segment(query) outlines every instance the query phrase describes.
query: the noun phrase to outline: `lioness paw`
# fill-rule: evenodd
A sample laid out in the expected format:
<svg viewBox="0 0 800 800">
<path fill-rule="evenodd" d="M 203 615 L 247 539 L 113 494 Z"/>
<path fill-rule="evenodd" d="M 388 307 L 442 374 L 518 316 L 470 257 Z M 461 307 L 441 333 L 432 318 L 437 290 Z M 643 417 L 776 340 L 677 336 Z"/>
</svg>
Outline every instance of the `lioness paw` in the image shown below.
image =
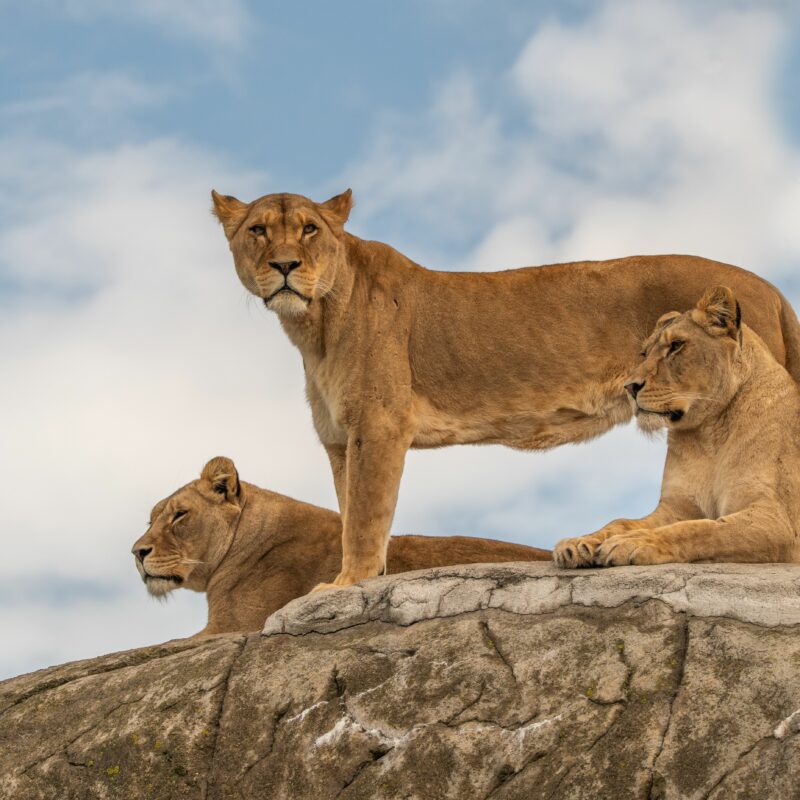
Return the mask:
<svg viewBox="0 0 800 800">
<path fill-rule="evenodd" d="M 319 583 L 310 590 L 311 593 L 323 591 L 330 589 L 340 588 L 334 583 Z"/>
<path fill-rule="evenodd" d="M 595 554 L 594 563 L 601 566 L 638 565 L 650 565 L 666 563 L 676 560 L 665 545 L 651 532 L 639 531 L 632 531 L 627 533 L 611 536 L 602 543 Z"/>
<path fill-rule="evenodd" d="M 342 588 L 356 584 L 362 579 L 355 576 L 348 576 L 339 574 L 332 583 L 321 583 L 316 585 L 311 591 L 312 592 L 324 591 L 330 589 Z"/>
<path fill-rule="evenodd" d="M 553 551 L 553 561 L 559 568 L 571 568 L 593 566 L 595 553 L 600 541 L 592 536 L 584 536 L 561 540 L 555 547 Z"/>
</svg>

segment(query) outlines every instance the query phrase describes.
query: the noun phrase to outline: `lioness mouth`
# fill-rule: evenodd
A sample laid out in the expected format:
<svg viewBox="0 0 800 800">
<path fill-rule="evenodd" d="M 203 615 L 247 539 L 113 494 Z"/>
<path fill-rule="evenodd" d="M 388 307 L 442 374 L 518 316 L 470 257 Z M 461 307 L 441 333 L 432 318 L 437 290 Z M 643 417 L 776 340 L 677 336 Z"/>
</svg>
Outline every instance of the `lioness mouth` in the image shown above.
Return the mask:
<svg viewBox="0 0 800 800">
<path fill-rule="evenodd" d="M 144 573 L 143 579 L 146 584 L 148 580 L 153 580 L 155 579 L 160 580 L 171 581 L 177 584 L 181 584 L 183 582 L 183 578 L 179 576 L 175 575 L 155 575 L 148 573 Z"/>
<path fill-rule="evenodd" d="M 284 292 L 292 293 L 302 300 L 307 304 L 311 302 L 310 298 L 303 295 L 291 287 L 287 283 L 283 286 L 264 299 L 264 304 L 266 305 L 274 298 L 278 295 Z"/>
<path fill-rule="evenodd" d="M 670 410 L 661 412 L 647 409 L 637 405 L 637 414 L 642 413 L 650 414 L 665 417 L 667 417 L 670 421 L 675 422 L 679 421 L 684 416 L 684 412 L 681 410 Z"/>
</svg>

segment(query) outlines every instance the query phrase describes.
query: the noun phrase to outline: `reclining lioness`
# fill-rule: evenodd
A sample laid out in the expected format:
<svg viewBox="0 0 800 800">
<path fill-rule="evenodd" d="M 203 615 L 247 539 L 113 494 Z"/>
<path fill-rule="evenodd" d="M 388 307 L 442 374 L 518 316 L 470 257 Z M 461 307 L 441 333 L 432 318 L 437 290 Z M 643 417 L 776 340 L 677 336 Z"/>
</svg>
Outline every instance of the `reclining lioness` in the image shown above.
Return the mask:
<svg viewBox="0 0 800 800">
<path fill-rule="evenodd" d="M 632 416 L 621 384 L 635 364 L 641 341 L 664 311 L 689 307 L 709 284 L 726 283 L 738 293 L 745 321 L 763 338 L 774 357 L 800 379 L 800 326 L 789 304 L 772 285 L 737 267 L 688 256 L 650 256 L 483 273 L 436 272 L 423 268 L 385 244 L 361 240 L 343 231 L 352 203 L 350 191 L 319 204 L 299 195 L 273 193 L 248 204 L 213 192 L 216 213 L 223 225 L 242 284 L 277 314 L 286 333 L 301 352 L 314 425 L 329 457 L 344 525 L 342 567 L 333 581 L 316 588 L 348 585 L 381 571 L 407 449 L 459 444 L 500 443 L 519 449 L 541 449 L 592 438 Z"/>
<path fill-rule="evenodd" d="M 308 592 L 316 584 L 334 576 L 341 560 L 341 522 L 339 514 L 240 481 L 232 460 L 220 457 L 208 461 L 198 478 L 155 505 L 151 514 L 149 530 L 133 545 L 136 566 L 150 593 L 159 597 L 181 586 L 208 594 L 208 624 L 197 636 L 233 631 L 255 631 L 262 627 L 266 617 L 289 601 Z M 545 561 L 551 559 L 551 552 L 509 543 L 466 537 L 397 536 L 390 540 L 387 569 L 391 573 L 464 563 L 525 561 Z"/>
<path fill-rule="evenodd" d="M 733 562 L 800 562 L 800 395 L 797 384 L 774 358 L 761 338 L 741 322 L 740 308 L 731 290 L 723 286 L 709 290 L 690 312 L 664 314 L 644 346 L 643 361 L 629 376 L 626 387 L 640 428 L 646 431 L 668 429 L 668 448 L 660 501 L 654 512 L 639 520 L 618 519 L 591 535 L 564 540 L 555 547 L 554 560 L 562 567 L 704 561 Z"/>
</svg>

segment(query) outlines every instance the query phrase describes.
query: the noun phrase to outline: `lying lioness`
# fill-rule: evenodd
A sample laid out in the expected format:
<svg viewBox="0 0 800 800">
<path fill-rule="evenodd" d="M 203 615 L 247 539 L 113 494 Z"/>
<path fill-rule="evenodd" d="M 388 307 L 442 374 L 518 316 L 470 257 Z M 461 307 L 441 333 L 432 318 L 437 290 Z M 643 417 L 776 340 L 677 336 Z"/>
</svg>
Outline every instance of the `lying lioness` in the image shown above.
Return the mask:
<svg viewBox="0 0 800 800">
<path fill-rule="evenodd" d="M 249 204 L 213 192 L 215 208 L 227 236 L 239 276 L 245 287 L 278 314 L 284 330 L 301 352 L 315 428 L 328 453 L 344 522 L 342 566 L 334 581 L 316 587 L 345 586 L 382 571 L 387 541 L 407 449 L 469 443 L 502 443 L 515 448 L 541 449 L 592 438 L 632 416 L 621 384 L 636 362 L 642 339 L 664 311 L 689 307 L 709 284 L 727 283 L 739 294 L 745 320 L 760 334 L 777 360 L 800 379 L 800 326 L 789 304 L 774 287 L 747 271 L 691 256 L 644 256 L 604 262 L 587 262 L 486 273 L 435 272 L 423 268 L 385 244 L 361 240 L 343 231 L 352 203 L 350 191 L 319 204 L 298 195 L 270 194 Z"/>
<path fill-rule="evenodd" d="M 800 393 L 794 380 L 774 358 L 761 338 L 741 322 L 741 311 L 730 289 L 723 286 L 709 290 L 690 312 L 664 314 L 644 346 L 644 360 L 629 376 L 626 387 L 640 428 L 646 431 L 668 428 L 668 449 L 660 501 L 654 512 L 638 520 L 618 519 L 591 535 L 561 541 L 554 550 L 554 561 L 563 567 L 701 561 L 775 562 L 800 561 L 800 440 Z"/>
<path fill-rule="evenodd" d="M 208 624 L 197 636 L 233 631 L 255 631 L 262 627 L 266 617 L 289 601 L 308 592 L 317 583 L 331 579 L 341 562 L 341 524 L 340 515 L 240 481 L 232 460 L 220 457 L 208 461 L 199 477 L 160 502 L 152 509 L 149 529 L 133 546 L 136 565 L 150 593 L 159 597 L 181 586 L 208 594 Z M 465 537 L 398 536 L 389 541 L 387 571 L 392 573 L 465 563 L 551 560 L 551 552 L 510 543 Z"/>
</svg>

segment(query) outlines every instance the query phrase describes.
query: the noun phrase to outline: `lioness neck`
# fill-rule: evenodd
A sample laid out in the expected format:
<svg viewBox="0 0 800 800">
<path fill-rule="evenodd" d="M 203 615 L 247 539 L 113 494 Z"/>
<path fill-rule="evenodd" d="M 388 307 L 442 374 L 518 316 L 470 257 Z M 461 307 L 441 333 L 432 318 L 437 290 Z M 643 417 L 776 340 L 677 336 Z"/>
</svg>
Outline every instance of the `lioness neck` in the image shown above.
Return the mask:
<svg viewBox="0 0 800 800">
<path fill-rule="evenodd" d="M 771 420 L 775 415 L 770 413 L 771 409 L 777 406 L 797 406 L 799 401 L 797 385 L 785 369 L 773 357 L 762 340 L 751 330 L 746 328 L 743 332 L 743 366 L 741 384 L 728 409 L 730 417 L 731 428 L 735 429 L 743 425 L 752 430 L 754 414 L 761 420 L 761 424 L 769 425 Z"/>
<path fill-rule="evenodd" d="M 407 271 L 409 276 L 415 272 L 427 271 L 390 246 L 379 242 L 367 242 L 346 232 L 342 244 L 342 256 L 337 264 L 328 290 L 322 297 L 312 300 L 305 314 L 297 316 L 280 316 L 280 322 L 289 339 L 302 353 L 305 359 L 318 360 L 337 344 L 341 337 L 352 331 L 359 321 L 353 318 L 351 301 L 355 292 L 371 298 L 371 289 L 399 271 Z"/>
<path fill-rule="evenodd" d="M 341 558 L 341 522 L 338 514 L 261 488 L 251 484 L 243 483 L 244 506 L 231 547 L 209 581 L 207 591 L 209 614 L 207 633 L 230 630 L 259 630 L 267 616 L 294 598 L 306 593 L 315 585 L 335 575 Z"/>
<path fill-rule="evenodd" d="M 761 439 L 773 432 L 777 438 L 781 437 L 780 431 L 788 413 L 800 411 L 800 396 L 797 384 L 784 368 L 777 362 L 759 336 L 745 326 L 743 330 L 741 361 L 738 367 L 738 386 L 729 403 L 721 412 L 694 431 L 683 432 L 680 437 L 675 437 L 675 444 L 694 440 L 712 447 L 718 447 L 728 441 L 745 441 L 756 435 Z M 782 413 L 776 414 L 772 409 L 782 406 Z M 758 420 L 758 426 L 753 425 L 754 418 Z"/>
</svg>

